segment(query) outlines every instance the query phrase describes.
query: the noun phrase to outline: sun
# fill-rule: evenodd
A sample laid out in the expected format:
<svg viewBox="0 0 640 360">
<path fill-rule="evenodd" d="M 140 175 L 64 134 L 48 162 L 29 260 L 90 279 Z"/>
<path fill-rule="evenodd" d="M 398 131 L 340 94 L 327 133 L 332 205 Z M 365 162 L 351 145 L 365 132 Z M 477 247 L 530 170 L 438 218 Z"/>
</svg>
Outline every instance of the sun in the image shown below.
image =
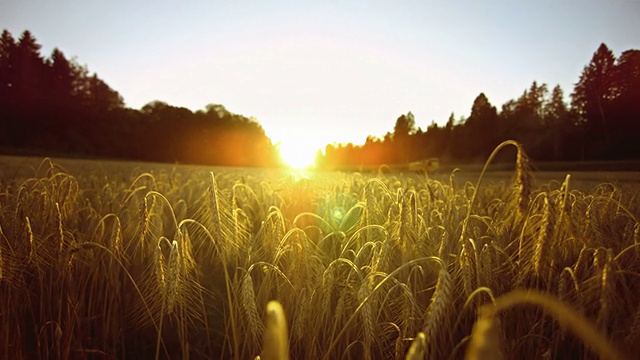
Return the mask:
<svg viewBox="0 0 640 360">
<path fill-rule="evenodd" d="M 283 141 L 279 143 L 278 148 L 280 152 L 280 156 L 287 166 L 298 169 L 303 169 L 313 167 L 315 163 L 316 151 L 313 147 L 303 141 Z"/>
</svg>

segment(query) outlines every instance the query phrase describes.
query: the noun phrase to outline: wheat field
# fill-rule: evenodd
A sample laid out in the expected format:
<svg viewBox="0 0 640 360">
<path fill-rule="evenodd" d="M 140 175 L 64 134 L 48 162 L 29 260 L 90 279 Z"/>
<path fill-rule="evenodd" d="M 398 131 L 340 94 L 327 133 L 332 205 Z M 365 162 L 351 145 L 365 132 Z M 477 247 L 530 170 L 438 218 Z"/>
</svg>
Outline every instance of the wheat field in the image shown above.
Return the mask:
<svg viewBox="0 0 640 360">
<path fill-rule="evenodd" d="M 331 359 L 588 359 L 637 358 L 636 344 L 640 341 L 640 187 L 623 189 L 613 182 L 586 187 L 567 176 L 563 181 L 538 182 L 520 145 L 508 141 L 495 150 L 514 145 L 518 150 L 514 175 L 501 181 L 457 181 L 455 172 L 435 177 L 394 173 L 288 173 L 264 170 L 218 169 L 172 166 L 114 172 L 90 166 L 72 172 L 49 158 L 20 174 L 5 171 L 0 180 L 0 359 Z"/>
</svg>

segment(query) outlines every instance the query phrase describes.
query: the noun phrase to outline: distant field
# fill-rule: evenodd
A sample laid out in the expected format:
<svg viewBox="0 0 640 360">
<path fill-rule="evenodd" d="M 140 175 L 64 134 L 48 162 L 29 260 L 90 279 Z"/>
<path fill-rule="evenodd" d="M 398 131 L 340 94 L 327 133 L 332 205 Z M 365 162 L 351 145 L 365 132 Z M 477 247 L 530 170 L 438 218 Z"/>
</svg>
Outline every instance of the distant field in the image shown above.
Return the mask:
<svg viewBox="0 0 640 360">
<path fill-rule="evenodd" d="M 557 181 L 563 181 L 566 175 L 570 174 L 574 180 L 587 182 L 593 186 L 603 182 L 610 182 L 615 184 L 634 183 L 640 184 L 640 162 L 634 161 L 617 162 L 561 163 L 535 163 L 532 170 L 533 178 L 540 182 Z M 135 162 L 108 160 L 92 160 L 53 158 L 56 163 L 71 171 L 77 172 L 90 171 L 100 171 L 107 172 L 112 175 L 130 175 L 132 171 L 148 171 L 171 170 L 175 168 L 185 171 L 221 171 L 226 169 L 207 166 L 191 165 L 181 165 L 161 163 Z M 0 156 L 0 169 L 5 177 L 23 176 L 32 176 L 34 171 L 42 161 L 42 157 Z M 432 175 L 433 178 L 441 180 L 449 177 L 452 170 L 457 169 L 456 176 L 462 178 L 466 181 L 472 181 L 477 180 L 483 165 L 444 165 L 437 173 Z M 503 165 L 491 166 L 485 176 L 490 181 L 508 180 L 513 174 L 514 163 Z M 270 174 L 286 173 L 286 170 L 269 169 L 265 170 L 259 169 L 242 169 L 246 171 L 265 171 Z M 414 172 L 403 169 L 392 170 L 391 173 L 403 174 L 409 176 L 414 176 Z M 377 173 L 374 168 L 366 171 Z"/>
<path fill-rule="evenodd" d="M 477 188 L 479 168 L 427 176 L 401 170 L 383 173 L 305 172 L 69 159 L 50 159 L 0 156 L 0 309 L 0 359 L 238 358 L 346 359 L 573 358 L 633 358 L 640 335 L 640 176 L 638 172 L 526 171 L 520 154 L 513 171 L 490 171 Z M 283 305 L 284 317 L 266 309 L 271 299 Z"/>
</svg>

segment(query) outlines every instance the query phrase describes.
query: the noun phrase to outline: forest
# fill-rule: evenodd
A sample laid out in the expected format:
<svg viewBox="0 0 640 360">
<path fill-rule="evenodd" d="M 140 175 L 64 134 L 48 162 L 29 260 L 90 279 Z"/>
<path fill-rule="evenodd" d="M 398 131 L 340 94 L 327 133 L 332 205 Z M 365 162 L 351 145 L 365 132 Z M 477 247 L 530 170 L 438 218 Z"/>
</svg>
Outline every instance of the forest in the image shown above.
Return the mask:
<svg viewBox="0 0 640 360">
<path fill-rule="evenodd" d="M 41 47 L 31 32 L 26 29 L 17 40 L 5 29 L 0 37 L 0 153 L 26 155 L 47 155 L 231 166 L 273 167 L 282 165 L 278 151 L 256 119 L 232 113 L 221 104 L 211 104 L 196 112 L 159 101 L 152 101 L 138 110 L 125 107 L 122 96 L 77 60 L 68 58 L 56 47 L 47 59 L 40 52 Z M 482 92 L 475 99 L 469 116 L 458 118 L 452 113 L 445 126 L 440 126 L 434 121 L 424 130 L 416 126 L 416 120 L 411 112 L 398 117 L 392 130 L 382 138 L 368 136 L 364 145 L 344 144 L 328 144 L 324 152 L 319 151 L 316 161 L 319 168 L 336 168 L 399 164 L 435 157 L 450 163 L 483 162 L 497 145 L 508 139 L 520 142 L 532 159 L 539 161 L 627 160 L 640 158 L 640 144 L 637 140 L 640 118 L 640 50 L 626 50 L 617 58 L 605 44 L 601 44 L 581 73 L 566 103 L 564 89 L 558 85 L 553 88 L 535 81 L 517 98 L 507 102 L 498 109 Z"/>
<path fill-rule="evenodd" d="M 209 104 L 202 110 L 194 112 L 186 108 L 172 106 L 162 101 L 152 101 L 138 110 L 125 107 L 123 98 L 95 74 L 73 59 L 69 60 L 60 49 L 54 49 L 48 59 L 39 54 L 41 47 L 29 31 L 24 31 L 18 41 L 5 29 L 0 39 L 0 152 L 9 154 L 84 157 L 230 166 L 274 167 L 280 164 L 278 152 L 257 121 L 231 112 L 220 104 Z"/>
<path fill-rule="evenodd" d="M 588 161 L 627 160 L 640 158 L 640 146 L 638 135 L 640 128 L 640 50 L 625 50 L 618 59 L 605 44 L 601 44 L 590 61 L 584 68 L 570 96 L 570 104 L 565 103 L 564 91 L 558 84 L 550 90 L 547 84 L 539 84 L 535 81 L 516 99 L 509 100 L 498 110 L 483 92 L 479 94 L 473 103 L 469 117 L 456 119 L 453 112 L 445 126 L 439 126 L 435 121 L 425 130 L 416 127 L 416 120 L 411 112 L 401 115 L 396 121 L 393 132 L 389 132 L 381 139 L 370 136 L 362 146 L 336 144 L 328 145 L 324 153 L 317 156 L 317 162 L 327 167 L 353 167 L 386 164 L 400 164 L 435 157 L 450 163 L 484 162 L 496 146 L 505 140 L 512 139 L 521 143 L 529 156 L 538 161 Z"/>
</svg>

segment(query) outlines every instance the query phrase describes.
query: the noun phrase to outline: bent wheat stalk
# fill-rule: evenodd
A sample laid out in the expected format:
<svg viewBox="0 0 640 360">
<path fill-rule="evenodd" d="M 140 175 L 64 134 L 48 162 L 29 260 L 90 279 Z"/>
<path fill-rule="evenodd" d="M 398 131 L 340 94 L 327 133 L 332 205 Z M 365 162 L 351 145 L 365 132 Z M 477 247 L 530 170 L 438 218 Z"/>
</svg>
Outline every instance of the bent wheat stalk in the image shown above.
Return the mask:
<svg viewBox="0 0 640 360">
<path fill-rule="evenodd" d="M 498 313 L 520 304 L 531 304 L 541 306 L 562 326 L 569 329 L 583 341 L 585 345 L 597 354 L 603 359 L 625 359 L 626 357 L 621 354 L 591 322 L 584 318 L 564 302 L 551 296 L 535 290 L 516 290 L 497 298 L 495 304 L 489 304 L 482 306 L 479 310 L 479 318 L 472 330 L 471 342 L 468 348 L 466 358 L 467 360 L 496 359 L 502 358 L 499 339 L 500 329 Z"/>
<path fill-rule="evenodd" d="M 472 196 L 468 206 L 466 215 L 462 223 L 462 230 L 460 236 L 460 244 L 464 241 L 473 205 L 475 203 L 480 185 L 489 165 L 500 150 L 505 147 L 511 145 L 517 148 L 516 167 L 516 182 L 518 190 L 518 208 L 521 215 L 524 215 L 528 206 L 531 182 L 528 161 L 521 144 L 514 140 L 506 140 L 497 146 L 490 155 L 488 159 L 485 163 L 475 186 L 473 196 Z"/>
<path fill-rule="evenodd" d="M 332 341 L 326 350 L 325 354 L 321 359 L 329 359 L 332 351 L 339 341 L 341 337 L 346 331 L 348 327 L 355 319 L 365 305 L 380 288 L 388 281 L 393 278 L 399 273 L 405 269 L 421 262 L 428 261 L 434 261 L 440 265 L 441 269 L 445 269 L 445 265 L 439 257 L 431 256 L 414 259 L 400 266 L 388 274 L 369 292 L 368 296 L 361 301 L 356 308 L 347 321 L 342 325 L 342 329 L 334 336 Z"/>
</svg>

